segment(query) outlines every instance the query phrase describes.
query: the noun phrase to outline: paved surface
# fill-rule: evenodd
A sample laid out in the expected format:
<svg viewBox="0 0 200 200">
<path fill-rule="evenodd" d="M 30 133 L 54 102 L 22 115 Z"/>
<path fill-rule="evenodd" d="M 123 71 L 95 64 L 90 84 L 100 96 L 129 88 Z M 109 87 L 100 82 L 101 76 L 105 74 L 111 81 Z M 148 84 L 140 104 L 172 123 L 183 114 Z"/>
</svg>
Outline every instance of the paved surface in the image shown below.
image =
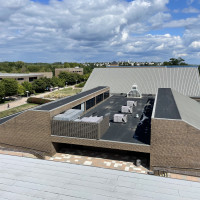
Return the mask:
<svg viewBox="0 0 200 200">
<path fill-rule="evenodd" d="M 27 101 L 26 103 L 27 99 L 28 98 L 24 97 L 18 100 L 12 101 L 14 102 L 9 102 L 10 108 L 9 109 L 22 105 L 27 103 Z M 0 112 L 6 110 L 8 110 L 8 106 L 7 108 L 8 104 L 3 104 L 1 105 L 0 106 Z"/>
<path fill-rule="evenodd" d="M 77 199 L 96 200 L 100 200 L 104 199 L 109 200 L 126 200 L 130 199 L 145 200 L 191 200 L 200 199 L 200 183 L 166 178 L 140 174 L 107 169 L 70 164 L 66 163 L 47 161 L 35 159 L 4 155 L 0 155 L 0 199 L 19 200 L 40 200 L 44 199 L 73 200 Z"/>
<path fill-rule="evenodd" d="M 10 107 L 9 109 L 22 105 L 26 104 L 27 102 L 27 97 L 23 97 L 23 98 L 13 101 L 14 102 L 9 102 Z M 44 98 L 44 96 L 56 91 L 57 90 L 55 90 L 51 92 L 47 92 L 39 94 L 33 97 Z M 8 110 L 7 106 L 9 105 L 7 104 L 4 104 L 0 105 L 0 112 L 6 110 Z M 62 89 L 61 87 L 60 90 Z"/>
<path fill-rule="evenodd" d="M 118 156 L 120 155 L 113 155 L 112 160 L 111 158 L 109 154 L 110 153 L 100 153 L 90 152 L 86 150 L 81 150 L 81 154 L 78 150 L 67 149 L 68 153 L 56 153 L 54 156 L 50 157 L 47 156 L 43 159 L 59 162 L 73 163 L 74 164 L 91 166 L 98 167 L 113 169 L 124 171 L 134 172 L 146 174 L 149 171 L 146 167 L 146 160 L 142 160 L 142 164 L 139 168 L 134 165 L 136 159 L 132 156 L 128 156 L 124 157 L 121 161 L 116 159 L 120 157 Z M 9 155 L 32 158 L 38 158 L 32 154 L 23 152 L 24 151 L 17 151 L 17 149 L 12 149 L 14 150 L 4 148 L 0 148 L 0 154 Z"/>
</svg>

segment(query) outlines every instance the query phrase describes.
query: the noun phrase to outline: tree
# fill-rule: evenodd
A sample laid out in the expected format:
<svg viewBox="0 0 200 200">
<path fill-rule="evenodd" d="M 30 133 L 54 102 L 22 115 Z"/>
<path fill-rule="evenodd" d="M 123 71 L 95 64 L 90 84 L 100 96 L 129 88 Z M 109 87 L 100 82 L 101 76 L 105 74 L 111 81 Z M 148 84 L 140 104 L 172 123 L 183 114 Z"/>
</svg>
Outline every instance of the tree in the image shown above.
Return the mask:
<svg viewBox="0 0 200 200">
<path fill-rule="evenodd" d="M 29 91 L 29 93 L 33 93 L 33 89 L 32 84 L 26 81 L 22 83 L 23 88 L 24 86 L 25 91 Z"/>
<path fill-rule="evenodd" d="M 26 91 L 24 87 L 22 87 L 24 86 L 18 83 L 18 92 L 17 90 L 18 95 L 23 96 L 24 95 Z"/>
<path fill-rule="evenodd" d="M 66 62 L 64 64 L 64 68 L 70 68 L 70 64 Z"/>
<path fill-rule="evenodd" d="M 180 57 L 178 59 L 174 58 L 170 58 L 169 62 L 165 61 L 164 63 L 163 61 L 163 65 L 167 65 L 165 66 L 170 65 L 186 65 L 188 64 L 184 62 L 185 60 Z"/>
<path fill-rule="evenodd" d="M 46 85 L 46 90 L 48 87 L 48 90 L 51 86 L 51 79 L 50 78 L 42 77 L 44 78 L 39 78 L 44 81 Z"/>
<path fill-rule="evenodd" d="M 2 101 L 2 100 L 5 96 L 5 87 L 2 81 L 0 81 L 0 101 Z"/>
<path fill-rule="evenodd" d="M 58 83 L 60 79 L 57 77 L 53 76 L 51 79 L 51 86 L 55 87 L 58 86 Z"/>
<path fill-rule="evenodd" d="M 5 95 L 5 96 L 9 96 L 16 95 L 17 93 L 18 88 L 18 84 L 16 80 L 14 79 L 3 79 L 2 81 L 5 87 L 5 92 L 6 90 Z"/>
<path fill-rule="evenodd" d="M 44 92 L 47 86 L 44 80 L 42 79 L 37 79 L 36 81 L 35 79 L 32 85 L 33 86 L 33 90 L 35 90 L 35 92 L 39 92 L 40 93 Z"/>
</svg>

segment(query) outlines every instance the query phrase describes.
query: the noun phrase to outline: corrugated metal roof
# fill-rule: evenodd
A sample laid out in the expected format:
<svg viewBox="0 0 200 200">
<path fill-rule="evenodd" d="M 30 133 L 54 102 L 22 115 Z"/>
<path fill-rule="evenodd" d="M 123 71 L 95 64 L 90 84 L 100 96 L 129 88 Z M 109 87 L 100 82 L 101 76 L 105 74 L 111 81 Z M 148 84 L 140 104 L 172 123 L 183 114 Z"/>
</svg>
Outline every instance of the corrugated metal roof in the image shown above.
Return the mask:
<svg viewBox="0 0 200 200">
<path fill-rule="evenodd" d="M 183 68 L 178 68 L 95 68 L 92 73 L 84 87 L 82 91 L 85 91 L 98 86 L 109 86 L 111 93 L 127 93 L 130 91 L 133 84 L 137 84 L 139 91 L 143 94 L 156 94 L 159 87 L 160 88 L 171 88 L 185 95 L 195 97 L 200 97 L 200 80 L 199 75 L 198 68 L 185 67 Z"/>
<path fill-rule="evenodd" d="M 200 199 L 200 183 L 154 176 L 134 173 L 100 168 L 51 161 L 4 155 L 0 155 L 0 199 L 17 200 L 40 200 L 44 199 L 48 200 L 52 199 L 53 200 L 78 200 L 82 199 L 89 200 L 103 200 L 101 199 L 110 200 L 130 200 L 134 199 L 141 200 L 187 200 Z"/>
<path fill-rule="evenodd" d="M 173 89 L 172 92 L 178 109 L 182 120 L 186 122 L 191 125 L 200 130 L 200 104 L 196 101 L 175 91 Z"/>
</svg>

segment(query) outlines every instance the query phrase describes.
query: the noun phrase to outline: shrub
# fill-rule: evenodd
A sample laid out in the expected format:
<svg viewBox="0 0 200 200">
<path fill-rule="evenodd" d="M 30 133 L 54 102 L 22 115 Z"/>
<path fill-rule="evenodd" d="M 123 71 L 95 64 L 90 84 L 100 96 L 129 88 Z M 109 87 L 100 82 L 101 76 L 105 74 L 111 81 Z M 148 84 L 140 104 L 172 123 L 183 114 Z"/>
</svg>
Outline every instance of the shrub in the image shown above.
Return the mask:
<svg viewBox="0 0 200 200">
<path fill-rule="evenodd" d="M 32 97 L 31 97 L 27 99 L 27 102 L 30 103 L 41 104 L 39 105 L 44 104 L 52 101 L 48 99 L 47 99 Z"/>
<path fill-rule="evenodd" d="M 77 84 L 76 87 L 80 88 L 84 87 L 85 83 L 84 81 L 83 83 Z"/>
</svg>

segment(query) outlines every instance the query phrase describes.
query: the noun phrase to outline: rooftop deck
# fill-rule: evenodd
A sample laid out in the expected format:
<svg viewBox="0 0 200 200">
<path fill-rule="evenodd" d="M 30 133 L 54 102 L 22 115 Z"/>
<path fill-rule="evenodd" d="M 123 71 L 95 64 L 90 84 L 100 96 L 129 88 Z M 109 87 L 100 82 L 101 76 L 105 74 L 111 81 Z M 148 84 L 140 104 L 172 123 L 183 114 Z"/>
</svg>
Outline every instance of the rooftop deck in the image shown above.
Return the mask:
<svg viewBox="0 0 200 200">
<path fill-rule="evenodd" d="M 113 96 L 109 98 L 105 101 L 93 109 L 86 113 L 83 117 L 88 117 L 92 115 L 95 116 L 105 116 L 106 114 L 110 114 L 110 126 L 106 133 L 105 133 L 101 139 L 102 140 L 106 140 L 122 142 L 130 143 L 143 144 L 147 144 L 146 139 L 144 134 L 141 134 L 141 137 L 136 137 L 135 131 L 140 120 L 140 118 L 135 118 L 136 114 L 142 115 L 143 110 L 149 98 L 153 98 L 147 96 L 140 98 L 128 98 L 124 96 Z M 126 123 L 114 123 L 113 120 L 113 115 L 121 112 L 121 106 L 126 105 L 126 104 L 128 100 L 132 100 L 137 101 L 137 106 L 133 108 L 133 113 L 131 114 L 127 114 L 128 116 L 128 122 Z"/>
</svg>

